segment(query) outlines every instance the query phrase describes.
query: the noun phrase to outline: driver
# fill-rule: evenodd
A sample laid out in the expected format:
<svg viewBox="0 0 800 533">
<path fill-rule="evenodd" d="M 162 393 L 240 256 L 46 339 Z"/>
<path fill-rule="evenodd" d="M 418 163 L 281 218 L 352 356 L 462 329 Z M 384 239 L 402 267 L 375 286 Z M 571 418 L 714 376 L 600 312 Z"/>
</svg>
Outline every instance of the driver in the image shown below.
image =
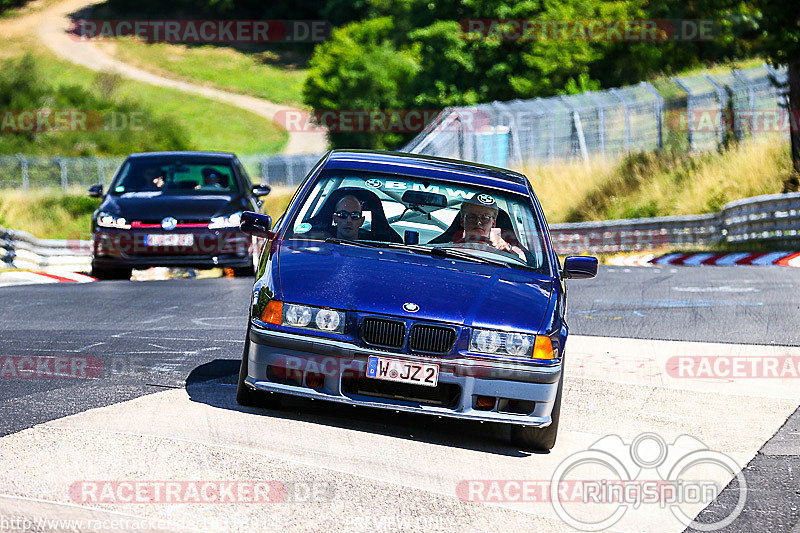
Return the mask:
<svg viewBox="0 0 800 533">
<path fill-rule="evenodd" d="M 499 210 L 494 199 L 489 203 L 483 203 L 470 199 L 461 203 L 460 214 L 463 231 L 454 233 L 452 243 L 474 243 L 484 241 L 498 250 L 517 254 L 525 261 L 525 253 L 516 246 L 512 246 L 502 238 L 500 228 L 495 227 Z"/>
<path fill-rule="evenodd" d="M 148 188 L 155 187 L 159 189 L 163 188 L 165 182 L 164 173 L 161 167 L 152 165 L 146 168 L 143 173 L 143 178 Z"/>
<path fill-rule="evenodd" d="M 337 202 L 333 216 L 332 222 L 336 230 L 337 238 L 351 240 L 357 240 L 359 236 L 359 231 L 365 220 L 363 213 L 361 202 L 353 195 L 345 195 Z"/>
</svg>

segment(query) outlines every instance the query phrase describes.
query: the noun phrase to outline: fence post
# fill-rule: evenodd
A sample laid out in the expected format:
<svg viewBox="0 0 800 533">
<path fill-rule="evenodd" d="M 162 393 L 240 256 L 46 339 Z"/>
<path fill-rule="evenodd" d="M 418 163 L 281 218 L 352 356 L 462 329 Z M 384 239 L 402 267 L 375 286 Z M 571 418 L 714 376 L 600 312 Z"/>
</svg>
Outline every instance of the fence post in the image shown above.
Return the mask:
<svg viewBox="0 0 800 533">
<path fill-rule="evenodd" d="M 24 189 L 29 189 L 29 178 L 28 163 L 26 159 L 23 154 L 19 153 L 15 155 L 20 160 L 21 169 L 22 185 Z"/>
<path fill-rule="evenodd" d="M 733 69 L 732 72 L 733 76 L 743 85 L 748 89 L 748 107 L 750 115 L 749 120 L 750 135 L 752 136 L 755 131 L 756 125 L 757 125 L 755 113 L 756 108 L 755 99 L 755 90 L 748 78 L 744 76 L 740 69 Z M 737 139 L 744 137 L 744 132 L 737 132 Z"/>
<path fill-rule="evenodd" d="M 723 106 L 727 107 L 727 94 L 723 87 L 716 82 L 709 74 L 706 73 L 702 76 L 712 84 L 717 94 L 719 131 L 718 135 L 720 146 L 724 145 L 725 122 L 724 117 L 722 112 Z"/>
<path fill-rule="evenodd" d="M 98 156 L 94 156 L 95 161 L 97 166 L 97 169 L 99 184 L 105 186 L 105 173 L 104 164 L 102 160 Z"/>
<path fill-rule="evenodd" d="M 58 163 L 60 168 L 61 178 L 61 186 L 63 192 L 67 192 L 68 184 L 67 171 L 66 162 L 63 157 L 58 157 Z"/>
<path fill-rule="evenodd" d="M 597 106 L 599 129 L 600 134 L 599 137 L 599 144 L 602 158 L 605 159 L 606 153 L 605 144 L 606 138 L 605 119 L 605 115 L 604 113 L 605 107 L 601 100 L 597 96 L 594 92 L 589 91 L 585 93 Z"/>
<path fill-rule="evenodd" d="M 625 118 L 625 127 L 624 148 L 626 153 L 630 152 L 630 115 L 629 106 L 627 102 L 624 97 L 620 94 L 616 88 L 613 88 L 608 91 L 622 102 L 624 108 Z"/>
<path fill-rule="evenodd" d="M 663 98 L 659 92 L 652 85 L 647 82 L 641 82 L 641 86 L 647 90 L 651 94 L 655 97 L 655 111 L 657 126 L 657 143 L 659 150 L 663 148 L 663 117 L 664 103 Z"/>
<path fill-rule="evenodd" d="M 687 86 L 677 77 L 673 77 L 672 79 L 680 88 L 686 92 L 687 96 L 687 102 L 686 106 L 687 110 L 687 133 L 689 153 L 692 153 L 693 143 L 692 118 L 693 106 L 693 95 Z"/>
</svg>

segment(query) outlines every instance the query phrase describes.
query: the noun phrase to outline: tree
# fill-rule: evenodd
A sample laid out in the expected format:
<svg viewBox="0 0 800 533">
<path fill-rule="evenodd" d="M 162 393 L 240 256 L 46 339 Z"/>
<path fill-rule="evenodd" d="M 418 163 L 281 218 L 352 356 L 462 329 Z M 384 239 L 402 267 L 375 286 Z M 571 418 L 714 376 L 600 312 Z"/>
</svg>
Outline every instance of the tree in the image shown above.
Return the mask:
<svg viewBox="0 0 800 533">
<path fill-rule="evenodd" d="M 753 4 L 760 12 L 759 23 L 761 34 L 759 45 L 773 63 L 778 64 L 786 64 L 788 71 L 788 85 L 789 103 L 787 111 L 789 116 L 792 161 L 796 179 L 800 177 L 800 123 L 800 2 L 779 2 L 772 0 L 754 0 Z"/>
</svg>

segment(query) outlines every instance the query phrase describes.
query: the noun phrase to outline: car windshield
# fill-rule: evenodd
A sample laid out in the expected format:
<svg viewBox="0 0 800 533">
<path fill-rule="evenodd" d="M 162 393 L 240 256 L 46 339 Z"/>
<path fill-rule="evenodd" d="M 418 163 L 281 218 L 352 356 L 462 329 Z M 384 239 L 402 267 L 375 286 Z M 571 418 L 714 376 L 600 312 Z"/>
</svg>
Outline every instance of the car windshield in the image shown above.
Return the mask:
<svg viewBox="0 0 800 533">
<path fill-rule="evenodd" d="M 334 169 L 324 171 L 288 226 L 285 238 L 329 240 L 345 244 L 395 248 L 412 252 L 534 270 L 549 275 L 549 264 L 546 256 L 541 222 L 533 212 L 530 198 L 526 195 L 490 188 L 483 188 L 460 182 L 429 179 L 412 176 Z"/>
<path fill-rule="evenodd" d="M 168 194 L 194 195 L 213 194 L 230 194 L 238 192 L 238 186 L 230 162 L 217 158 L 190 157 L 184 158 L 166 157 L 156 158 L 132 158 L 126 161 L 111 186 L 110 191 L 111 195 L 121 195 L 129 193 Z"/>
</svg>

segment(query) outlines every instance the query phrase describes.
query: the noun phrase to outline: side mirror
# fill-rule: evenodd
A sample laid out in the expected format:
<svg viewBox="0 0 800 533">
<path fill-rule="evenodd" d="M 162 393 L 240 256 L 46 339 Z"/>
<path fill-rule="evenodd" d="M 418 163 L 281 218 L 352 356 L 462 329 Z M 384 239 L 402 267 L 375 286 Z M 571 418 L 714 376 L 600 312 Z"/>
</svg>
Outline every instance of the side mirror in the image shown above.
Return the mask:
<svg viewBox="0 0 800 533">
<path fill-rule="evenodd" d="M 569 279 L 584 279 L 596 277 L 598 266 L 598 261 L 596 257 L 586 256 L 568 256 L 565 260 L 562 272 L 562 277 Z"/>
<path fill-rule="evenodd" d="M 268 239 L 272 239 L 276 236 L 271 230 L 272 221 L 270 216 L 249 211 L 244 211 L 241 218 L 240 229 L 244 232 L 254 236 L 267 238 Z"/>
<path fill-rule="evenodd" d="M 99 185 L 94 185 L 88 188 L 88 196 L 96 198 L 102 198 L 103 194 L 103 186 L 98 184 Z"/>
<path fill-rule="evenodd" d="M 257 197 L 267 196 L 271 191 L 271 187 L 267 184 L 263 184 L 256 185 L 252 187 L 252 194 Z"/>
</svg>

